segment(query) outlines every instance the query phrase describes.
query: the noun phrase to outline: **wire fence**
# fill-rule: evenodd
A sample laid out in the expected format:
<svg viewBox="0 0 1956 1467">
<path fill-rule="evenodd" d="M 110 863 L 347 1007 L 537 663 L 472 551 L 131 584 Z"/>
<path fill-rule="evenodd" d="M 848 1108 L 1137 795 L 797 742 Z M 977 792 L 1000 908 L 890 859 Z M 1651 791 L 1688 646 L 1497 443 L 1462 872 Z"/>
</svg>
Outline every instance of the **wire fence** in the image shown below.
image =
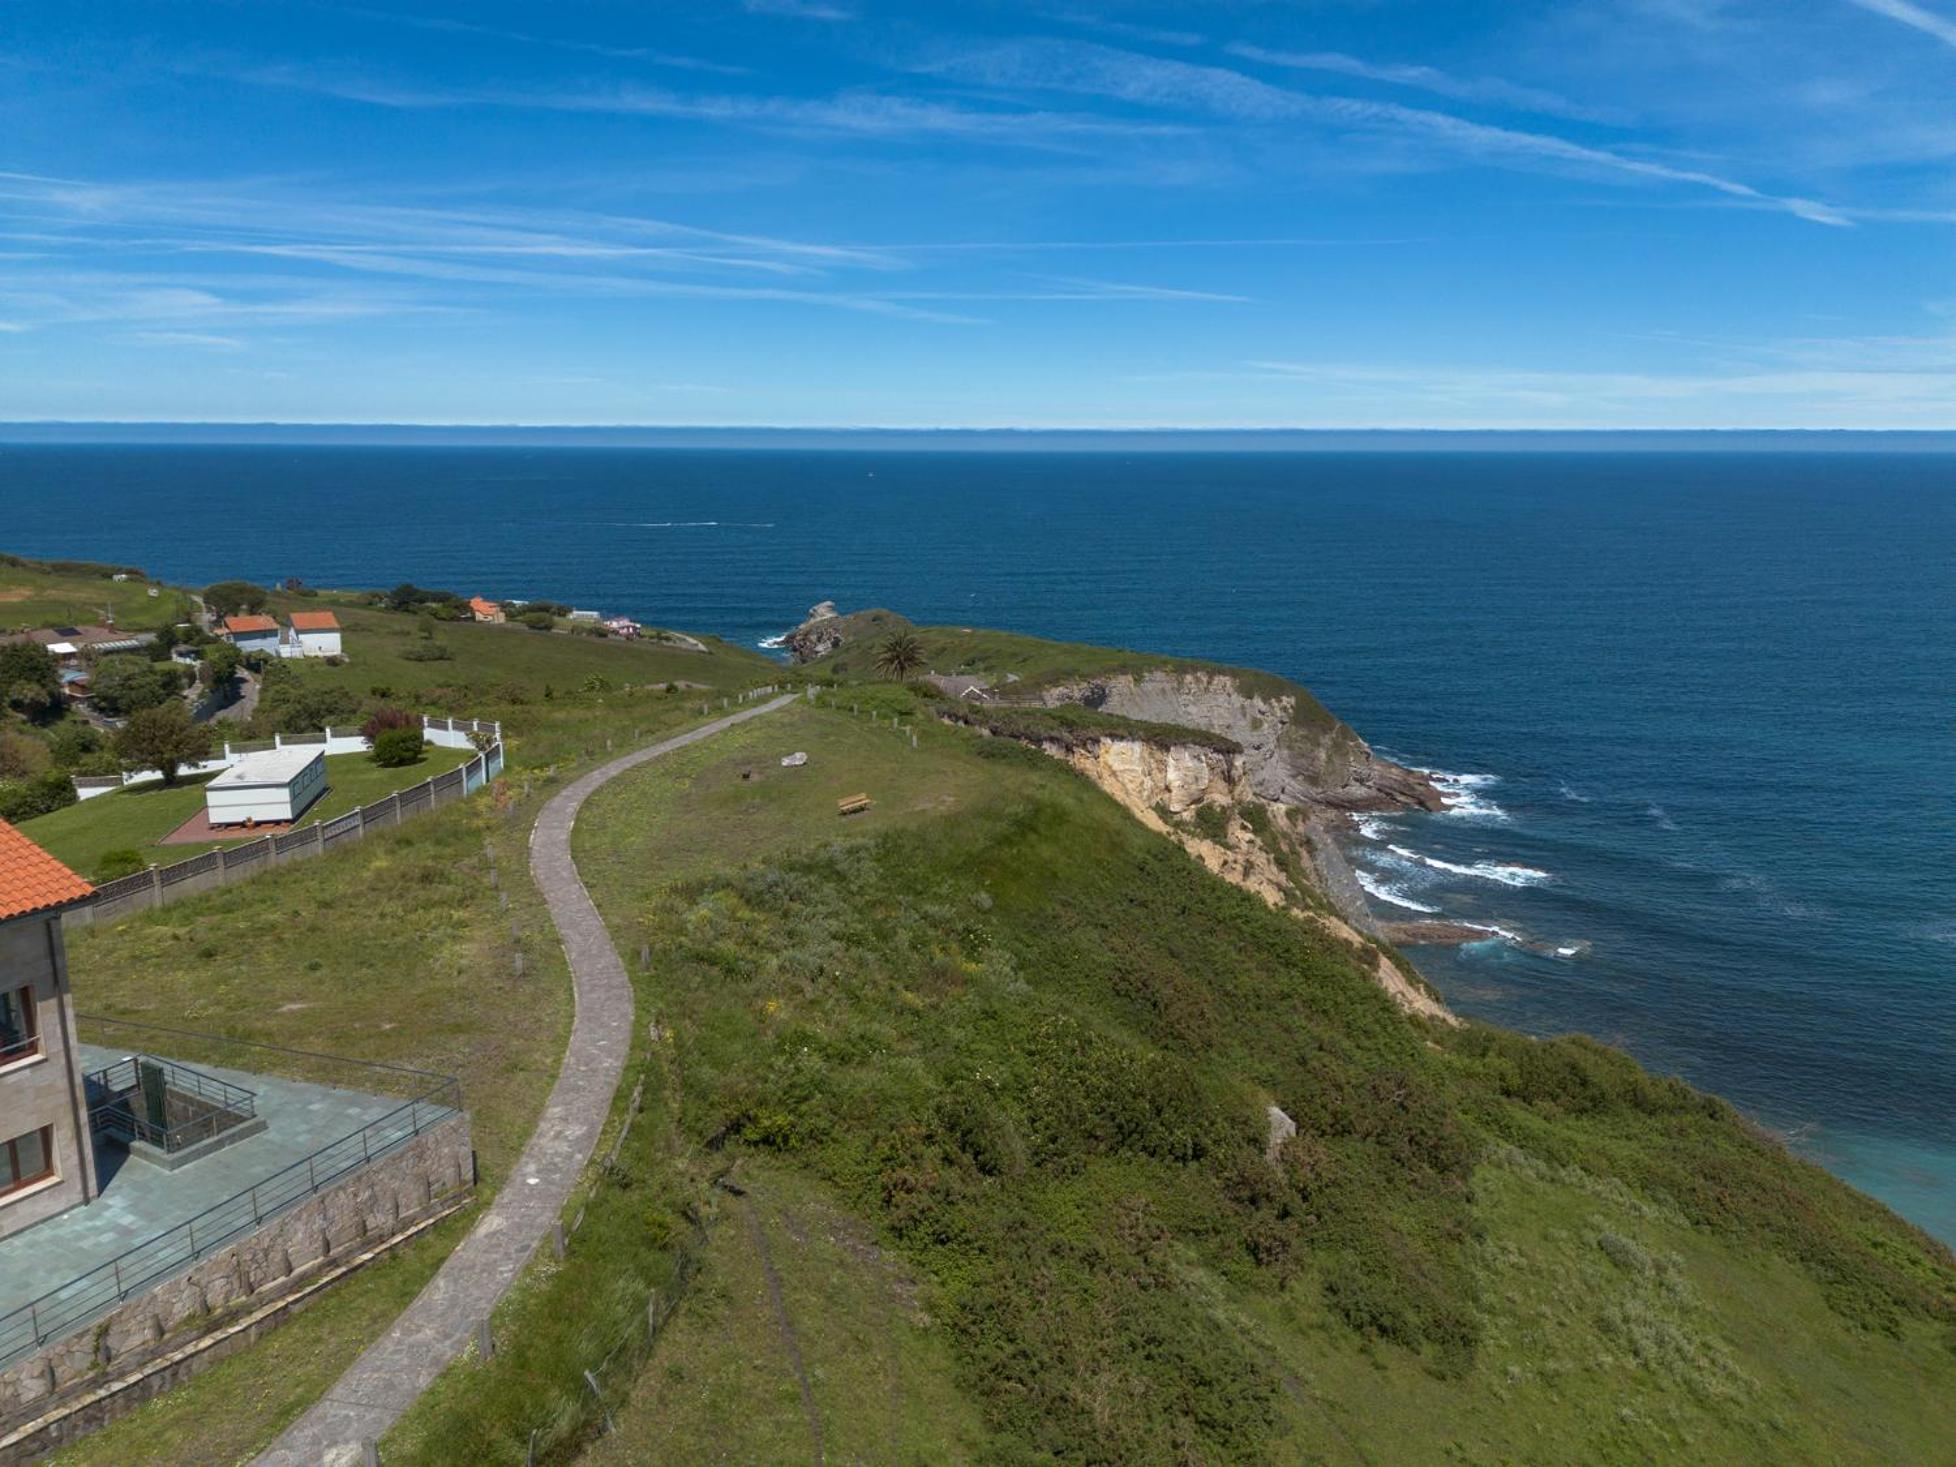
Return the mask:
<svg viewBox="0 0 1956 1467">
<path fill-rule="evenodd" d="M 246 877 L 288 861 L 317 855 L 347 841 L 362 839 L 370 830 L 391 826 L 474 793 L 502 773 L 506 758 L 500 738 L 458 767 L 334 818 L 227 848 L 219 848 L 167 866 L 158 866 L 98 885 L 91 897 L 63 910 L 64 923 L 77 926 L 156 908 Z M 473 720 L 441 720 L 462 733 Z"/>
</svg>

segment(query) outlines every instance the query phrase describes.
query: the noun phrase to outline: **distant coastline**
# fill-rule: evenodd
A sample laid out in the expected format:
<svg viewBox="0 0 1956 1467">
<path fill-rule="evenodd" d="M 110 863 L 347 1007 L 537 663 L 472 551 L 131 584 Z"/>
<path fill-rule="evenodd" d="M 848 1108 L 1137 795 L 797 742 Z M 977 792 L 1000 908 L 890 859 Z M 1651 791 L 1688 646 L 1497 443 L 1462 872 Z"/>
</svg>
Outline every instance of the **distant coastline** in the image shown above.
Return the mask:
<svg viewBox="0 0 1956 1467">
<path fill-rule="evenodd" d="M 908 428 L 867 427 L 611 426 L 27 421 L 0 423 L 0 446 L 44 445 L 641 448 L 648 449 L 925 452 L 1379 452 L 1520 453 L 1527 452 L 1947 453 L 1956 452 L 1956 430 L 1663 429 L 1527 430 L 1486 429 Z"/>
</svg>

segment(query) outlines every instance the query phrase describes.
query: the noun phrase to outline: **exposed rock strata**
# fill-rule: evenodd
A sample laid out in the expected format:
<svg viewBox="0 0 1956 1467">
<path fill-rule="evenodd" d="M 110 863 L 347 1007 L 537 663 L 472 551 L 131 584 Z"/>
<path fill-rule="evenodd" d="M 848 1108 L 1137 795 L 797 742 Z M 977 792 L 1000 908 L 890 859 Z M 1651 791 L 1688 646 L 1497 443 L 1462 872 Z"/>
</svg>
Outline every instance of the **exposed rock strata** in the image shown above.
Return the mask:
<svg viewBox="0 0 1956 1467">
<path fill-rule="evenodd" d="M 1190 726 L 1223 735 L 1243 746 L 1243 765 L 1252 789 L 1263 799 L 1286 805 L 1312 805 L 1352 811 L 1414 808 L 1435 811 L 1445 808 L 1440 792 L 1425 775 L 1379 758 L 1350 728 L 1329 715 L 1301 692 L 1254 691 L 1225 670 L 1167 668 L 1065 682 L 1043 689 L 1042 698 L 1049 705 L 1072 703 L 1143 721 Z"/>
</svg>

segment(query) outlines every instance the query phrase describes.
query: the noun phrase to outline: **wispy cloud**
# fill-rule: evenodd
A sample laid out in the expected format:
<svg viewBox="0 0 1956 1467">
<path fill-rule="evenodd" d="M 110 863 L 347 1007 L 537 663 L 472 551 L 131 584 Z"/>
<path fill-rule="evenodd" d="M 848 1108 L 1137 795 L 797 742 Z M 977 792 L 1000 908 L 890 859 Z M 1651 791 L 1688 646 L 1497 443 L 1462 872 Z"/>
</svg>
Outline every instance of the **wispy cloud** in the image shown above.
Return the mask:
<svg viewBox="0 0 1956 1467">
<path fill-rule="evenodd" d="M 857 17 L 852 9 L 822 0 L 743 0 L 743 7 L 750 13 L 834 22 L 852 21 Z"/>
<path fill-rule="evenodd" d="M 1013 278 L 996 288 L 889 287 L 884 279 L 918 272 L 918 260 L 898 248 L 806 241 L 748 232 L 712 230 L 656 218 L 539 208 L 425 207 L 294 197 L 244 188 L 114 184 L 0 173 L 0 204 L 28 205 L 38 216 L 32 233 L 60 247 L 58 258 L 157 256 L 169 263 L 144 271 L 88 271 L 69 267 L 0 279 L 0 303 L 41 324 L 96 322 L 166 324 L 178 335 L 225 324 L 310 324 L 417 309 L 480 309 L 518 293 L 585 298 L 784 303 L 941 324 L 977 324 L 980 318 L 946 306 L 975 302 L 1234 302 L 1237 295 L 1141 282 L 1051 276 L 1028 288 Z M 216 258 L 250 263 L 254 269 L 208 281 L 181 268 L 181 261 Z M 379 294 L 318 285 L 344 275 L 393 281 Z M 401 293 L 417 285 L 442 293 L 430 298 Z M 259 274 L 257 267 L 288 270 L 301 278 Z"/>
<path fill-rule="evenodd" d="M 1956 47 L 1956 19 L 1943 15 L 1907 0 L 1848 0 L 1849 4 L 1870 12 L 1887 17 L 1931 36 L 1947 45 Z"/>
<path fill-rule="evenodd" d="M 327 4 L 323 8 L 344 14 L 420 30 L 459 35 L 473 35 L 529 47 L 539 46 L 561 51 L 668 68 L 730 76 L 750 75 L 752 69 L 652 48 L 617 45 L 548 36 L 446 18 L 409 15 L 361 6 Z"/>
<path fill-rule="evenodd" d="M 176 331 L 146 331 L 128 332 L 122 339 L 139 345 L 161 347 L 185 347 L 225 351 L 242 351 L 247 344 L 239 338 L 214 334 Z"/>
<path fill-rule="evenodd" d="M 1819 223 L 1845 227 L 1851 222 L 1837 209 L 1807 198 L 1775 194 L 1715 173 L 1583 144 L 1557 135 L 1484 124 L 1444 112 L 1379 101 L 1299 91 L 1276 86 L 1231 69 L 1162 58 L 1084 43 L 1017 42 L 951 54 L 918 63 L 920 70 L 997 88 L 1055 91 L 1092 95 L 1150 108 L 1193 109 L 1249 123 L 1309 122 L 1424 141 L 1461 155 L 1512 168 L 1579 170 L 1687 185 Z"/>
<path fill-rule="evenodd" d="M 1622 114 L 1581 104 L 1553 92 L 1488 77 L 1460 77 L 1427 65 L 1400 63 L 1375 63 L 1337 52 L 1297 52 L 1274 50 L 1246 43 L 1232 43 L 1224 48 L 1232 56 L 1270 66 L 1346 76 L 1415 89 L 1458 100 L 1490 103 L 1504 107 L 1583 121 L 1622 122 Z"/>
<path fill-rule="evenodd" d="M 1188 131 L 1175 125 L 1035 109 L 990 107 L 861 91 L 811 98 L 745 93 L 688 92 L 644 86 L 612 84 L 552 89 L 429 87 L 322 70 L 312 65 L 284 65 L 207 69 L 248 84 L 309 92 L 374 106 L 406 110 L 490 107 L 664 118 L 776 130 L 798 137 L 823 133 L 869 138 L 954 137 L 1040 148 L 1067 147 L 1086 139 L 1164 137 Z"/>
</svg>

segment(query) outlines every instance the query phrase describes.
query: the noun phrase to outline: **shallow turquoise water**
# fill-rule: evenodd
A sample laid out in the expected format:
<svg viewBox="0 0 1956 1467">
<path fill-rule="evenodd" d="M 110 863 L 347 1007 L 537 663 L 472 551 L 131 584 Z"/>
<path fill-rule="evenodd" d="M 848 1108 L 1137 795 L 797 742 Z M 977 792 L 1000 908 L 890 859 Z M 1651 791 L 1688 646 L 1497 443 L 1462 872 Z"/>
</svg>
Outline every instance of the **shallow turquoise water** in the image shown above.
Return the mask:
<svg viewBox="0 0 1956 1467">
<path fill-rule="evenodd" d="M 1956 705 L 1956 457 L 1846 454 L 975 454 L 552 449 L 0 448 L 0 546 L 24 553 L 129 559 L 176 580 L 297 575 L 318 584 L 422 584 L 561 599 L 757 644 L 819 600 L 1252 664 L 1299 677 L 1376 744 L 1408 761 L 1467 776 L 1456 813 L 1377 823 L 1353 850 L 1385 897 L 1507 929 L 1518 936 L 1419 957 L 1461 1009 L 1533 1032 L 1588 1031 L 1727 1096 L 1942 1237 L 1956 1242 Z"/>
</svg>

